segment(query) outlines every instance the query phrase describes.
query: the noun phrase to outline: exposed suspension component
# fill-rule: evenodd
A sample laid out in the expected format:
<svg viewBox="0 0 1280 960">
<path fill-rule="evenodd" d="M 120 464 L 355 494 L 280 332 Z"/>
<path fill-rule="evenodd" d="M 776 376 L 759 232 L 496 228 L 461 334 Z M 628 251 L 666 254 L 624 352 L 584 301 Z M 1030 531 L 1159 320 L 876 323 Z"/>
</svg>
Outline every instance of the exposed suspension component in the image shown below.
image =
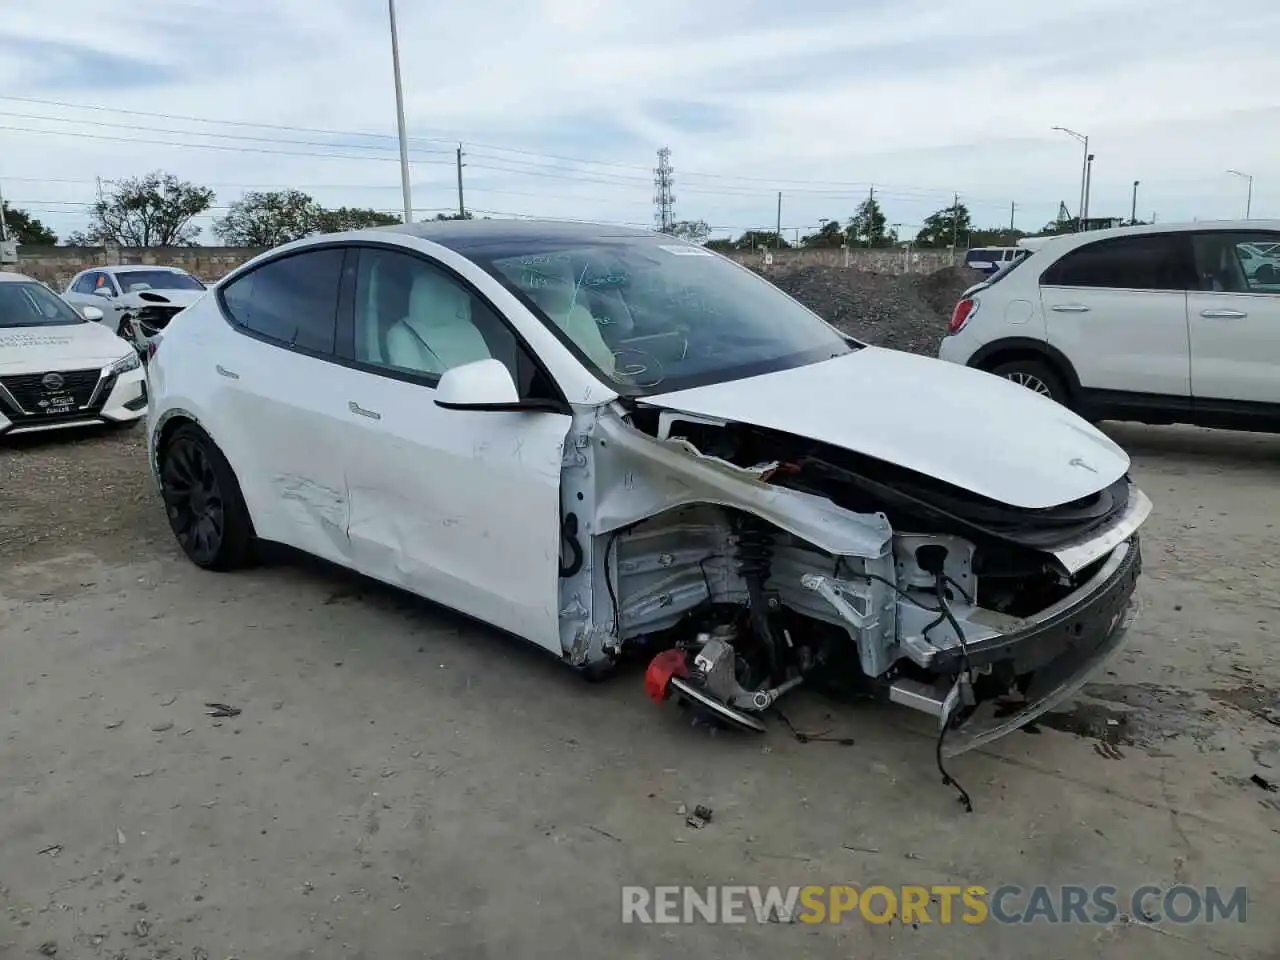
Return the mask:
<svg viewBox="0 0 1280 960">
<path fill-rule="evenodd" d="M 749 614 L 753 630 L 765 646 L 769 665 L 769 679 L 775 684 L 783 682 L 785 677 L 780 647 L 770 625 L 764 585 L 770 574 L 773 553 L 774 531 L 771 526 L 753 515 L 741 513 L 735 524 L 737 537 L 738 569 L 747 586 L 749 601 Z"/>
</svg>

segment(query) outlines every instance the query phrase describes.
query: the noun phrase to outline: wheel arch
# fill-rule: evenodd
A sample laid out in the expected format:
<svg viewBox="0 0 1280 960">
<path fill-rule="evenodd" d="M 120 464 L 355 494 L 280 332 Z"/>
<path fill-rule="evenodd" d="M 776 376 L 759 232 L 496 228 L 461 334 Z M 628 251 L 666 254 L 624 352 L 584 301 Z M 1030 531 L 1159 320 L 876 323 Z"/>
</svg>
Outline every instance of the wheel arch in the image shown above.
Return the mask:
<svg viewBox="0 0 1280 960">
<path fill-rule="evenodd" d="M 997 340 L 984 345 L 973 354 L 968 362 L 969 366 L 988 372 L 1000 365 L 1017 359 L 1034 359 L 1048 364 L 1061 377 L 1070 398 L 1079 398 L 1081 385 L 1077 374 L 1069 359 L 1058 349 L 1042 340 L 1024 337 L 1011 337 Z"/>
<path fill-rule="evenodd" d="M 183 408 L 169 408 L 159 418 L 153 432 L 153 440 L 150 458 L 152 472 L 158 488 L 160 484 L 160 453 L 176 431 L 185 426 L 193 426 L 205 434 L 226 460 L 238 487 L 240 486 L 239 476 L 225 451 L 209 428 L 193 413 Z M 248 517 L 252 536 L 256 534 L 256 528 L 251 507 L 245 500 L 245 512 Z M 243 500 L 242 487 L 240 493 Z"/>
</svg>

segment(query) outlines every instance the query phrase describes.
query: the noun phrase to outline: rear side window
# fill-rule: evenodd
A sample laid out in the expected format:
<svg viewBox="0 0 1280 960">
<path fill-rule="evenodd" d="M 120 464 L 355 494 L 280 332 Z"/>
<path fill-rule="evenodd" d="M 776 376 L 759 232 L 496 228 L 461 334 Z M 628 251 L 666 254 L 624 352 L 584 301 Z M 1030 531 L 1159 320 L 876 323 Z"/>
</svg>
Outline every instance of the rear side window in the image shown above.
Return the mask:
<svg viewBox="0 0 1280 960">
<path fill-rule="evenodd" d="M 1086 245 L 1067 254 L 1047 270 L 1041 278 L 1041 284 L 1056 286 L 1118 289 L 1183 291 L 1189 288 L 1191 275 L 1182 235 L 1169 233 L 1107 239 Z"/>
<path fill-rule="evenodd" d="M 339 284 L 345 251 L 341 248 L 329 248 L 290 255 L 268 263 L 235 280 L 222 291 L 222 303 L 236 324 L 263 337 L 313 353 L 330 354 L 334 352 L 337 321 Z"/>
<path fill-rule="evenodd" d="M 1214 231 L 1195 234 L 1192 239 L 1198 286 L 1201 291 L 1237 293 L 1280 293 L 1280 256 L 1268 234 Z"/>
</svg>

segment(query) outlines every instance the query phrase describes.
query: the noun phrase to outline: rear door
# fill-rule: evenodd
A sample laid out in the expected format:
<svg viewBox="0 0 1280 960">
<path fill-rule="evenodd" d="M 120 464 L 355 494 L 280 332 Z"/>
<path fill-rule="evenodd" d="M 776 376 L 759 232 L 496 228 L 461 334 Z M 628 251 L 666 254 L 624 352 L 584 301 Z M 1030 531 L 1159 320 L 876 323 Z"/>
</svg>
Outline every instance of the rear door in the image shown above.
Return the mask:
<svg viewBox="0 0 1280 960">
<path fill-rule="evenodd" d="M 1189 294 L 1191 389 L 1196 400 L 1218 400 L 1280 404 L 1280 269 L 1257 254 L 1279 240 L 1280 233 L 1261 231 L 1206 231 L 1192 235 L 1198 287 Z"/>
<path fill-rule="evenodd" d="M 347 496 L 342 462 L 340 422 L 346 411 L 341 378 L 352 373 L 334 362 L 340 284 L 346 251 L 340 246 L 309 248 L 274 259 L 233 280 L 219 292 L 220 305 L 239 335 L 212 339 L 203 358 L 220 390 L 210 405 L 211 432 L 234 467 L 259 536 L 350 566 Z"/>
<path fill-rule="evenodd" d="M 1041 299 L 1047 322 L 1048 341 L 1071 360 L 1085 389 L 1186 398 L 1190 397 L 1190 354 L 1188 340 L 1187 291 L 1193 280 L 1189 240 L 1184 233 L 1156 233 L 1104 239 L 1071 250 L 1041 274 Z"/>
</svg>

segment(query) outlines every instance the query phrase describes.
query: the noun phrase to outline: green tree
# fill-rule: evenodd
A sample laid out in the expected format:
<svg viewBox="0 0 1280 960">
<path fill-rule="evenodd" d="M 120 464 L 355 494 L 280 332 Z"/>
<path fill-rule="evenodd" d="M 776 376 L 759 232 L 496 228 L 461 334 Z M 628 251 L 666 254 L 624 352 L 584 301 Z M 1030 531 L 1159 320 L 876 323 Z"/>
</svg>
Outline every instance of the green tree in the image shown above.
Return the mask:
<svg viewBox="0 0 1280 960">
<path fill-rule="evenodd" d="M 840 248 L 845 241 L 845 236 L 838 219 L 828 219 L 816 232 L 802 237 L 801 246 L 815 248 Z"/>
<path fill-rule="evenodd" d="M 851 247 L 884 247 L 890 245 L 891 241 L 886 231 L 887 220 L 878 202 L 872 196 L 860 204 L 854 215 L 848 222 L 845 233 Z"/>
<path fill-rule="evenodd" d="M 231 205 L 226 215 L 214 221 L 213 231 L 227 246 L 242 247 L 273 247 L 308 236 L 318 231 L 322 209 L 309 195 L 298 189 L 265 192 L 249 191 Z"/>
<path fill-rule="evenodd" d="M 4 219 L 8 238 L 17 241 L 19 245 L 34 246 L 52 246 L 57 244 L 57 236 L 38 219 L 22 209 L 9 207 L 6 201 L 4 205 Z"/>
<path fill-rule="evenodd" d="M 367 208 L 356 208 L 343 206 L 335 209 L 321 209 L 318 214 L 316 224 L 319 233 L 333 233 L 403 223 L 402 216 Z"/>
<path fill-rule="evenodd" d="M 437 213 L 433 219 L 436 221 L 445 221 L 468 220 L 473 219 L 473 215 L 469 210 L 461 214 L 455 213 L 447 214 Z"/>
<path fill-rule="evenodd" d="M 971 217 L 966 205 L 961 202 L 937 211 L 926 218 L 923 225 L 916 238 L 917 246 L 923 248 L 946 248 L 951 246 L 954 240 L 957 244 L 965 243 L 972 229 Z"/>
<path fill-rule="evenodd" d="M 192 246 L 201 231 L 190 221 L 213 206 L 215 195 L 212 189 L 179 179 L 175 175 L 156 170 L 142 177 L 126 179 L 113 184 L 111 192 L 93 205 L 88 229 L 74 233 L 67 238 L 67 245 L 97 246 L 109 243 L 132 247 Z"/>
<path fill-rule="evenodd" d="M 740 250 L 766 247 L 771 249 L 776 248 L 787 248 L 791 246 L 775 231 L 747 230 L 734 243 L 735 248 Z"/>
<path fill-rule="evenodd" d="M 710 226 L 704 220 L 681 220 L 672 224 L 668 232 L 672 235 L 690 242 L 701 244 L 707 240 L 711 232 Z"/>
</svg>

